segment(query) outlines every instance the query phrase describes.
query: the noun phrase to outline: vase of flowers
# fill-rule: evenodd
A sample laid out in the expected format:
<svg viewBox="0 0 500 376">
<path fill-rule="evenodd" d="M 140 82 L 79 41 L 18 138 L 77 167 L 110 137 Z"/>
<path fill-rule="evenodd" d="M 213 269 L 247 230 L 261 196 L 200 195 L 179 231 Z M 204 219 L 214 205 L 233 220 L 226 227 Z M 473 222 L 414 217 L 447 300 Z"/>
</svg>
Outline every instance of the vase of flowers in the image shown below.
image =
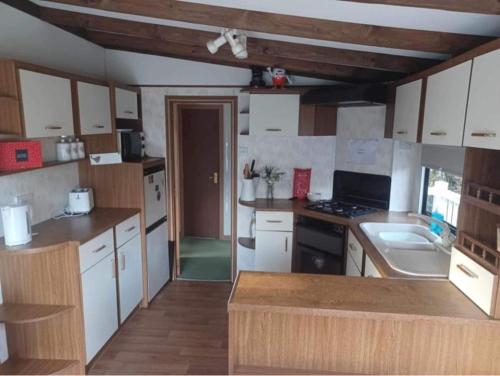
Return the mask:
<svg viewBox="0 0 500 376">
<path fill-rule="evenodd" d="M 278 170 L 278 168 L 271 166 L 265 166 L 263 171 L 261 175 L 262 178 L 266 183 L 267 188 L 266 193 L 266 198 L 272 200 L 274 197 L 274 185 L 280 181 L 282 175 L 286 174 L 285 173 Z"/>
</svg>

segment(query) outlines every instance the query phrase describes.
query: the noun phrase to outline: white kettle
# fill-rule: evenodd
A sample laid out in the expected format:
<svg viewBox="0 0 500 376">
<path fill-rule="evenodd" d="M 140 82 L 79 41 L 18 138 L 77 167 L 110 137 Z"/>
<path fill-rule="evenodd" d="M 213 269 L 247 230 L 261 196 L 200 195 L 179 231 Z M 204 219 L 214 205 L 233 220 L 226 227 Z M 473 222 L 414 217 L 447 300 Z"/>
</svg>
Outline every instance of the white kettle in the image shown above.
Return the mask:
<svg viewBox="0 0 500 376">
<path fill-rule="evenodd" d="M 31 209 L 29 205 L 25 204 L 16 204 L 12 205 L 6 206 L 0 208 L 4 232 L 5 242 L 6 246 L 15 246 L 25 244 L 31 242 L 32 238 L 31 225 Z"/>
</svg>

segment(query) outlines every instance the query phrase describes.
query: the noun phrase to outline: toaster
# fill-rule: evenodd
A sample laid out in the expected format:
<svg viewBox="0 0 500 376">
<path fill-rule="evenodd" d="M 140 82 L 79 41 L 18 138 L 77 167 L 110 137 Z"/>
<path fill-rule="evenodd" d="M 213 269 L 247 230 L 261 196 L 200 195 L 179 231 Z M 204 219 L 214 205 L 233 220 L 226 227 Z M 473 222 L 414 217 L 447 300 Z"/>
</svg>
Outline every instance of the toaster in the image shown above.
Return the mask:
<svg viewBox="0 0 500 376">
<path fill-rule="evenodd" d="M 94 208 L 93 192 L 92 188 L 74 188 L 69 194 L 69 202 L 67 210 L 68 214 L 87 214 Z"/>
</svg>

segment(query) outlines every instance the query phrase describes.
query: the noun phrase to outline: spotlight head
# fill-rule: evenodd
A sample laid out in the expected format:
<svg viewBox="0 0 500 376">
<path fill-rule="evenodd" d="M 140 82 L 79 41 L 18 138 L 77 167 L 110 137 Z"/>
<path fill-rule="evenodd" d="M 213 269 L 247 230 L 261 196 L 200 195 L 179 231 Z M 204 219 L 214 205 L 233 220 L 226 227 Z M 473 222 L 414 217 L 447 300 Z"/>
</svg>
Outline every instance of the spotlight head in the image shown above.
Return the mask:
<svg viewBox="0 0 500 376">
<path fill-rule="evenodd" d="M 227 40 L 228 39 L 224 36 L 226 35 L 224 34 L 217 38 L 218 39 L 208 41 L 206 44 L 207 48 L 211 54 L 215 54 L 221 46 L 225 44 Z"/>
</svg>

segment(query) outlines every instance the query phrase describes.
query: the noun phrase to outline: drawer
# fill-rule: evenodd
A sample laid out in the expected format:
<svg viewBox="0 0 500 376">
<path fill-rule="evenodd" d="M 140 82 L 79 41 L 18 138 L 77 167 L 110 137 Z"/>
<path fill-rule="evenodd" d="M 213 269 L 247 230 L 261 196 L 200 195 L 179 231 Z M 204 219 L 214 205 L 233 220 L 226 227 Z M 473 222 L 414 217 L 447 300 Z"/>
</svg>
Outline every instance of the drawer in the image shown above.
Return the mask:
<svg viewBox="0 0 500 376">
<path fill-rule="evenodd" d="M 133 238 L 136 235 L 140 233 L 140 216 L 141 215 L 137 214 L 122 222 L 115 227 L 116 235 L 116 247 L 119 248 L 129 240 Z"/>
<path fill-rule="evenodd" d="M 89 241 L 83 244 L 79 247 L 80 265 L 80 272 L 82 273 L 94 265 L 102 259 L 114 251 L 114 246 L 113 229 L 110 229 L 105 232 Z"/>
<path fill-rule="evenodd" d="M 265 211 L 256 211 L 256 230 L 267 231 L 293 231 L 293 212 Z"/>
<path fill-rule="evenodd" d="M 495 292 L 496 276 L 461 252 L 454 248 L 451 255 L 449 280 L 485 312 L 490 315 L 492 312 L 492 306 L 494 302 L 493 295 Z"/>
<path fill-rule="evenodd" d="M 363 249 L 361 245 L 357 239 L 351 231 L 350 229 L 348 232 L 348 241 L 347 245 L 348 249 L 348 252 L 351 256 L 354 262 L 360 271 L 362 269 Z"/>
</svg>

